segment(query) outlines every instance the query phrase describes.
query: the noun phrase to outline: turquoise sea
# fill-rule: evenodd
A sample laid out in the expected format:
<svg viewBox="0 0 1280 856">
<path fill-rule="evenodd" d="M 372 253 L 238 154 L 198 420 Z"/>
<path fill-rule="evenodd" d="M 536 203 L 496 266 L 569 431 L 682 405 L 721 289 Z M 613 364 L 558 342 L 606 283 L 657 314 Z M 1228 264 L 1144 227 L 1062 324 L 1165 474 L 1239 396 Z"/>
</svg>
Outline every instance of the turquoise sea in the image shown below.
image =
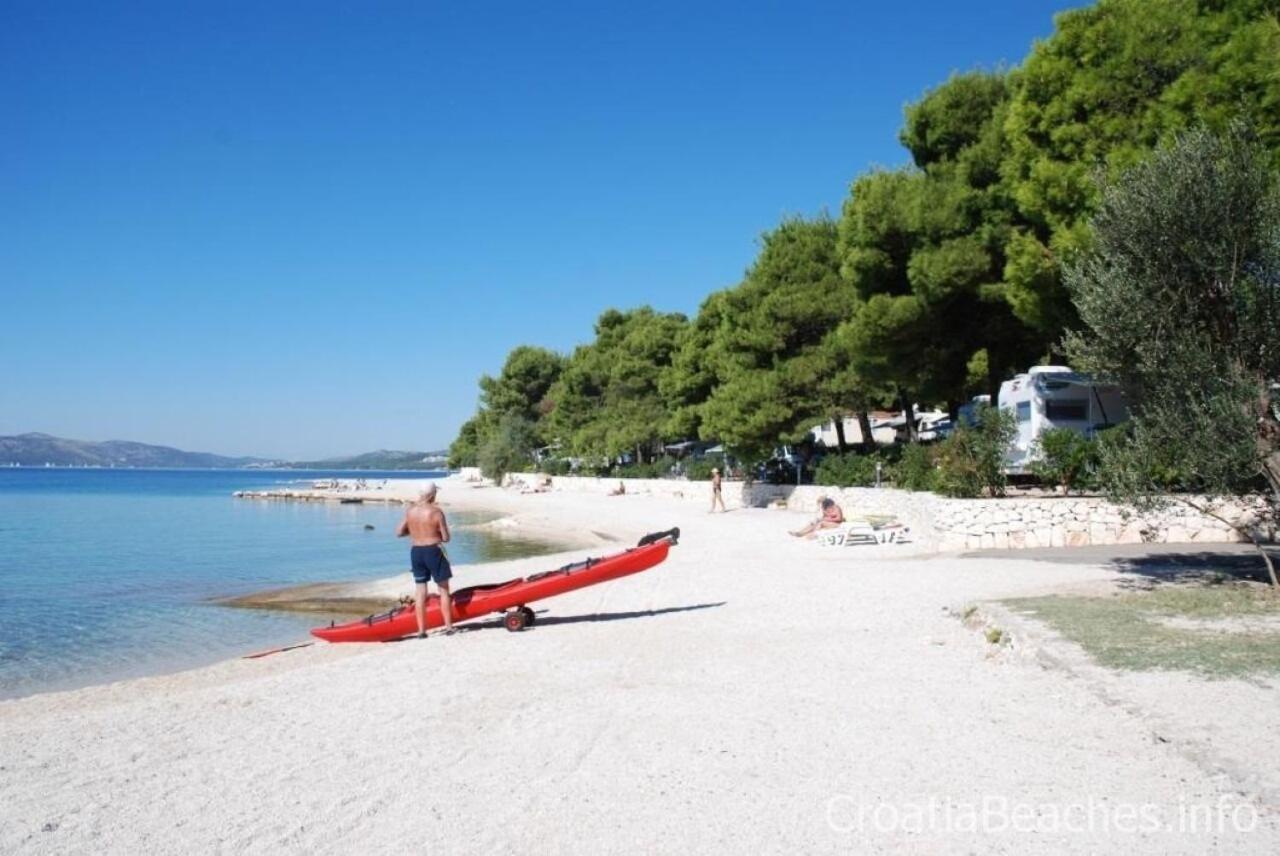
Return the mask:
<svg viewBox="0 0 1280 856">
<path fill-rule="evenodd" d="M 0 699 L 189 667 L 305 639 L 319 616 L 229 608 L 210 603 L 215 598 L 300 583 L 370 579 L 407 572 L 407 544 L 393 535 L 403 509 L 394 505 L 267 502 L 232 498 L 233 491 L 332 477 L 383 479 L 432 477 L 443 474 L 320 471 L 36 469 L 0 469 Z M 552 546 L 500 538 L 465 528 L 466 523 L 484 520 L 475 513 L 450 515 L 456 531 L 449 551 L 456 565 L 547 552 Z"/>
</svg>

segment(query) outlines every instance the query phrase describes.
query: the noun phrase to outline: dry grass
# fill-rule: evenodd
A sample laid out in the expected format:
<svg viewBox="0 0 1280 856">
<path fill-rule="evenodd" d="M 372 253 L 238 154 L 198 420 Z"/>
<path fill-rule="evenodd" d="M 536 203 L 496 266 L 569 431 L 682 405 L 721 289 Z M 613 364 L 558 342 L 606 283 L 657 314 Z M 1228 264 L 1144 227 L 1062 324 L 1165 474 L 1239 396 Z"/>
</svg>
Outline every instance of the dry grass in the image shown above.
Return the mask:
<svg viewBox="0 0 1280 856">
<path fill-rule="evenodd" d="M 1275 620 L 1280 617 L 1280 597 L 1265 586 L 1237 582 L 1197 583 L 1162 586 L 1150 591 L 1116 594 L 1108 597 L 1052 596 L 1006 600 L 1004 604 L 1016 612 L 1037 618 L 1082 647 L 1101 665 L 1128 670 L 1183 670 L 1216 679 L 1280 674 L 1280 633 Z"/>
</svg>

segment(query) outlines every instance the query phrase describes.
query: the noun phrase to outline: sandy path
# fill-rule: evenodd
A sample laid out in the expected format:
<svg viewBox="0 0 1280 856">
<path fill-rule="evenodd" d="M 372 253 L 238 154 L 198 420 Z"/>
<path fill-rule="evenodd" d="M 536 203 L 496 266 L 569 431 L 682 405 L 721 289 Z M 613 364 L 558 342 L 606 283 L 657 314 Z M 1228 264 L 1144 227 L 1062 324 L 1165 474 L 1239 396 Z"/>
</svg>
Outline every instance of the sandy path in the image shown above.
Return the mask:
<svg viewBox="0 0 1280 856">
<path fill-rule="evenodd" d="M 1236 813 L 1253 831 L 1191 834 L 1117 831 L 1141 824 L 1124 807 L 1177 826 L 1179 806 L 1235 806 L 1230 784 L 1150 732 L 1139 715 L 1101 699 L 1084 684 L 1015 656 L 993 656 L 986 642 L 943 609 L 986 598 L 1032 593 L 1109 576 L 1100 566 L 956 558 L 882 559 L 885 548 L 825 549 L 781 535 L 799 516 L 755 509 L 710 517 L 698 506 L 650 499 L 554 496 L 504 497 L 500 502 L 551 527 L 569 521 L 623 535 L 681 525 L 685 540 L 656 570 L 540 604 L 540 624 L 520 635 L 489 625 L 453 637 L 375 646 L 321 646 L 164 677 L 0 703 L 0 852 L 333 852 L 388 847 L 439 852 L 953 852 L 1187 852 L 1273 853 L 1280 849 L 1280 820 L 1273 811 Z M 1036 832 L 1000 831 L 1001 802 L 1041 807 Z M 1074 807 L 1077 832 L 1054 826 L 1050 812 Z M 463 582 L 504 575 L 511 565 L 461 572 Z M 1259 725 L 1276 731 L 1275 698 Z M 986 831 L 970 828 L 985 799 Z"/>
</svg>

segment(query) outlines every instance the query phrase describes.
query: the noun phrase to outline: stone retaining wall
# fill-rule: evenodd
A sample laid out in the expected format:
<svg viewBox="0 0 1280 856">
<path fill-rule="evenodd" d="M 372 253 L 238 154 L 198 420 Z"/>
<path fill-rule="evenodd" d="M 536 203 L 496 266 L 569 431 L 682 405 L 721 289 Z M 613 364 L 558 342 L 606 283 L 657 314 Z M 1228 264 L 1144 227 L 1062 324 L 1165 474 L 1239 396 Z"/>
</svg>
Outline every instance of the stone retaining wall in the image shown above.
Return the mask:
<svg viewBox="0 0 1280 856">
<path fill-rule="evenodd" d="M 1098 497 L 1014 497 L 999 499 L 955 499 L 888 488 L 841 488 L 756 484 L 725 480 L 722 494 L 727 508 L 762 507 L 781 502 L 789 509 L 815 513 L 819 497 L 834 497 L 849 518 L 869 515 L 892 516 L 911 526 L 919 544 L 938 551 L 1080 546 L 1151 542 L 1176 543 L 1228 543 L 1246 540 L 1239 531 L 1180 502 L 1154 514 L 1142 515 Z M 666 479 L 622 479 L 627 493 L 680 499 L 710 507 L 710 482 Z M 1249 507 L 1237 505 L 1215 509 L 1226 519 L 1252 526 L 1255 534 L 1263 540 L 1276 541 L 1275 524 L 1264 522 L 1261 505 Z M 551 479 L 553 490 L 605 494 L 617 488 L 619 479 L 558 476 Z M 546 478 L 538 474 L 512 474 L 505 483 L 535 486 Z"/>
<path fill-rule="evenodd" d="M 1227 543 L 1248 540 L 1230 525 L 1178 502 L 1161 511 L 1143 515 L 1096 497 L 1062 497 L 1058 498 L 1014 498 L 999 500 L 941 500 L 935 512 L 934 527 L 940 551 L 992 548 L 1064 547 L 1152 542 L 1167 543 Z M 1255 509 L 1235 505 L 1215 509 L 1226 519 L 1251 525 L 1259 519 Z M 1254 527 L 1263 539 L 1274 540 L 1275 532 L 1269 527 Z"/>
</svg>

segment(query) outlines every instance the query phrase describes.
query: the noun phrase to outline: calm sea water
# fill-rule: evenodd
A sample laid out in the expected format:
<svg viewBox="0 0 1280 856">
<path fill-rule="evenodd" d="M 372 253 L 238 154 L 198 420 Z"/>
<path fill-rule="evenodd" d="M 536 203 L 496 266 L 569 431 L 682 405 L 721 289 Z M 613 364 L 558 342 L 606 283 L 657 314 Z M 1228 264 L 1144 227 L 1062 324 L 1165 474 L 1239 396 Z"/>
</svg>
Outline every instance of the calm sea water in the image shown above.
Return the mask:
<svg viewBox="0 0 1280 856">
<path fill-rule="evenodd" d="M 406 572 L 407 542 L 393 538 L 402 510 L 399 506 L 269 502 L 235 499 L 231 492 L 326 477 L 425 478 L 430 473 L 21 469 L 0 469 L 0 699 L 197 665 L 303 639 L 319 617 L 217 606 L 209 599 L 300 583 L 370 579 Z M 460 527 L 450 546 L 451 559 L 460 564 L 548 552 L 552 546 L 511 540 Z M 452 514 L 453 525 L 482 521 L 478 515 Z"/>
</svg>

